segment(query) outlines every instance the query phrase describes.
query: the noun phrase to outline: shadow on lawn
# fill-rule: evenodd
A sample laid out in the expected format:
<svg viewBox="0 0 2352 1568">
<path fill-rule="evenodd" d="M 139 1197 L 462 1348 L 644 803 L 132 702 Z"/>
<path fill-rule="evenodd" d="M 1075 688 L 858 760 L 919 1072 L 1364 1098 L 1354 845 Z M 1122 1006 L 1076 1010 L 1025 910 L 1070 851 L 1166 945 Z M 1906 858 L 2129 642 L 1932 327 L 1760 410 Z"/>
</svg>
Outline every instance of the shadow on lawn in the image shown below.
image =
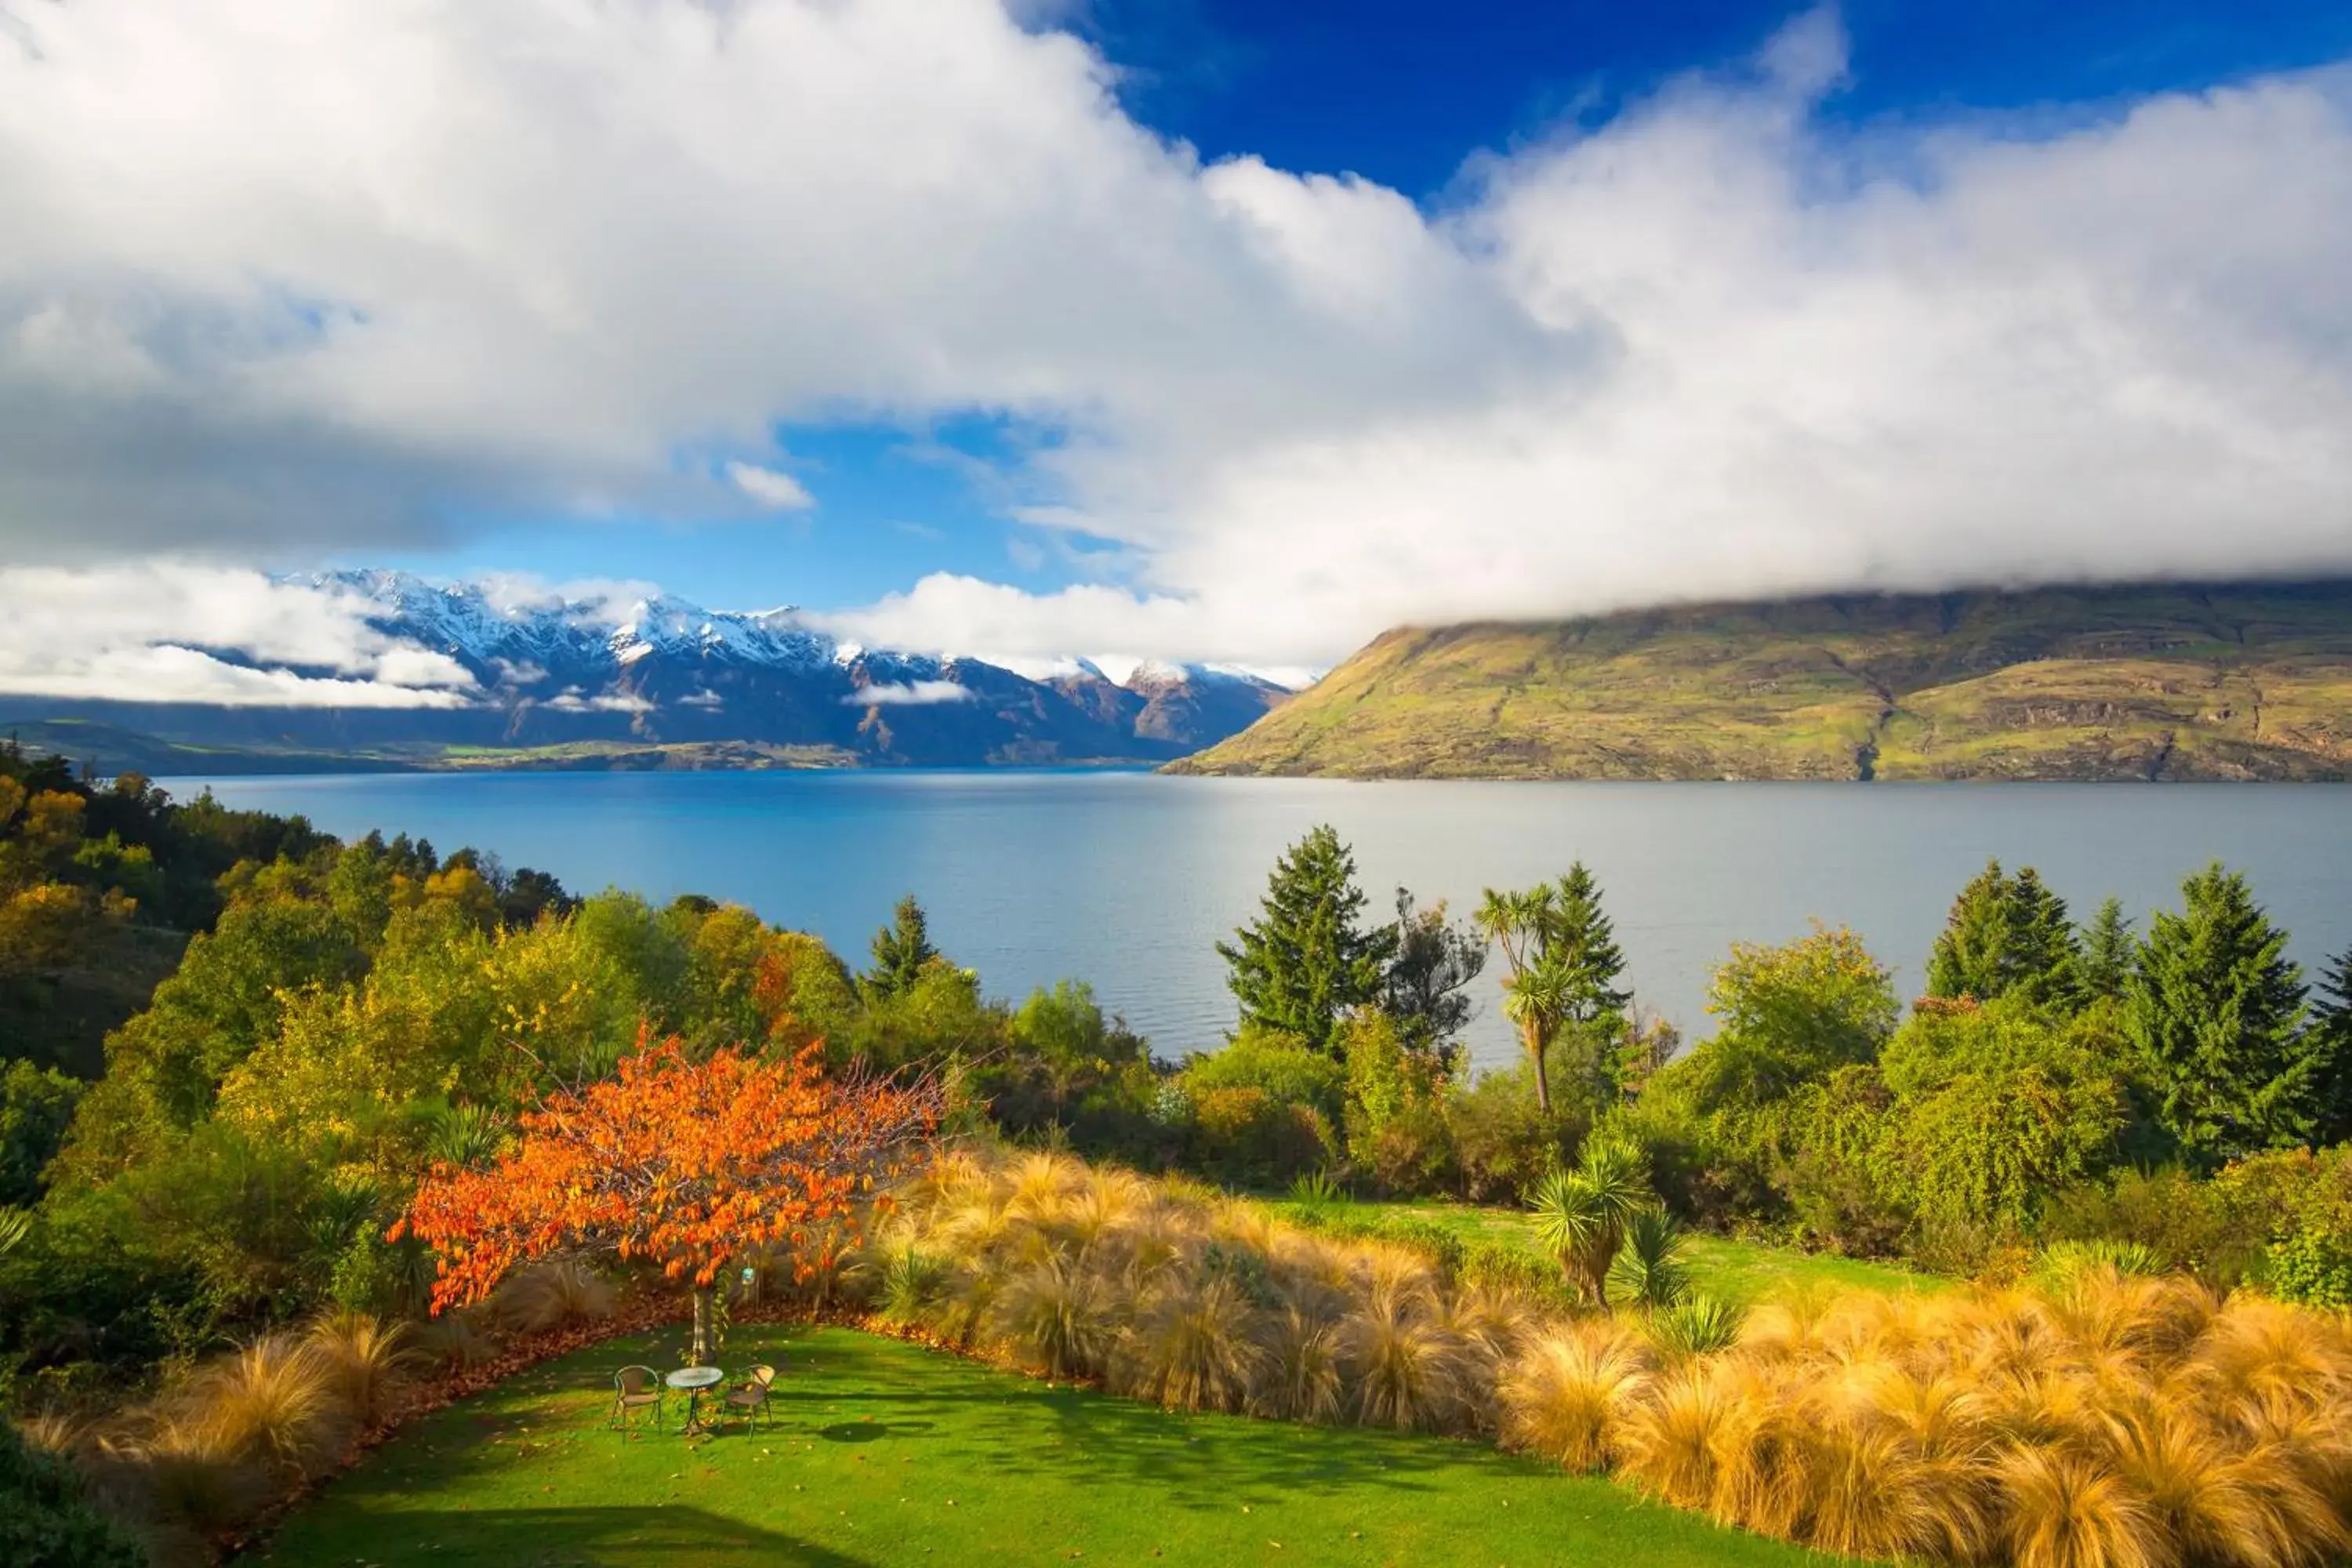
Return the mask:
<svg viewBox="0 0 2352 1568">
<path fill-rule="evenodd" d="M 782 1564 L 793 1568 L 871 1568 L 867 1562 L 737 1520 L 683 1506 L 484 1510 L 435 1517 L 421 1533 L 432 1535 L 429 1561 L 443 1564 L 476 1563 L 508 1568 L 698 1568 L 705 1564 Z"/>
<path fill-rule="evenodd" d="M 1222 1511 L 1240 1501 L 1273 1500 L 1371 1489 L 1426 1492 L 1458 1476 L 1464 1465 L 1530 1465 L 1477 1444 L 1381 1430 L 1182 1414 L 1083 1389 L 1014 1384 L 1003 1391 L 980 1386 L 950 1391 L 893 1389 L 887 1368 L 875 1367 L 864 1387 L 808 1392 L 826 1404 L 870 1406 L 877 1414 L 868 1421 L 846 1422 L 783 1404 L 779 1435 L 850 1443 L 906 1439 L 926 1466 L 973 1468 L 999 1477 L 1027 1476 L 1081 1484 L 1116 1479 L 1145 1482 L 1173 1506 Z"/>
</svg>

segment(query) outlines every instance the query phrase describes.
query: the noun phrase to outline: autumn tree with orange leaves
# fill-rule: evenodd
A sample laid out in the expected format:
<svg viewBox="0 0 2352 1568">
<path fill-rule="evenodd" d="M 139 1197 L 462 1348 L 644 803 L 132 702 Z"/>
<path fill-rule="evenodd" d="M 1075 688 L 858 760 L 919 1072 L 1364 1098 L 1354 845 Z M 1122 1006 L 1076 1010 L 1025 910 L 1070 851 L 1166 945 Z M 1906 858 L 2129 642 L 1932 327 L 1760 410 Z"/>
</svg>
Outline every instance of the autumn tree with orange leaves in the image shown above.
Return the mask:
<svg viewBox="0 0 2352 1568">
<path fill-rule="evenodd" d="M 942 1109 L 935 1084 L 827 1077 L 818 1045 L 771 1060 L 729 1048 L 695 1061 L 674 1037 L 638 1044 L 612 1078 L 553 1094 L 522 1117 L 518 1145 L 485 1169 L 439 1165 L 427 1175 L 394 1235 L 413 1233 L 439 1254 L 434 1311 L 482 1300 L 515 1266 L 549 1258 L 604 1252 L 659 1261 L 668 1278 L 689 1281 L 694 1300 L 692 1358 L 701 1363 L 711 1354 L 712 1293 L 723 1270 L 747 1253 L 787 1244 L 797 1248 L 828 1225 L 856 1225 L 857 1205 L 902 1169 L 927 1142 Z"/>
</svg>

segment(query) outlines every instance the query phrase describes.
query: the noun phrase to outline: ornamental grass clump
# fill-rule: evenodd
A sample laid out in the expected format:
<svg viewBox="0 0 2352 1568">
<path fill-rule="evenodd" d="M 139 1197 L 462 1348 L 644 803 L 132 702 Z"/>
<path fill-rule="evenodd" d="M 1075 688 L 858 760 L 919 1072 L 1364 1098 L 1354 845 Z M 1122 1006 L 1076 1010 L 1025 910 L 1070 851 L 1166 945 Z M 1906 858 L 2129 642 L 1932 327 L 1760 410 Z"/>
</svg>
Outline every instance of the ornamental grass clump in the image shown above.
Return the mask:
<svg viewBox="0 0 2352 1568">
<path fill-rule="evenodd" d="M 1620 1324 L 1559 1326 L 1533 1337 L 1500 1380 L 1501 1436 L 1506 1445 L 1549 1458 L 1571 1472 L 1587 1473 L 1609 1468 L 1621 1456 L 1620 1444 L 1626 1419 L 1646 1394 L 1655 1376 L 1654 1362 L 1639 1337 Z"/>
<path fill-rule="evenodd" d="M 1344 1363 L 1354 1388 L 1353 1414 L 1360 1424 L 1406 1430 L 1443 1431 L 1468 1425 L 1476 1413 L 1469 1396 L 1481 1355 L 1444 1322 L 1434 1293 L 1412 1289 L 1400 1281 L 1375 1287 L 1340 1325 Z"/>
<path fill-rule="evenodd" d="M 2239 1293 L 2223 1299 L 2189 1278 L 2139 1273 L 2135 1259 L 2084 1253 L 2017 1288 L 1923 1295 L 1805 1295 L 1747 1310 L 1690 1289 L 1666 1226 L 1638 1204 L 1623 1209 L 1619 1266 L 1604 1273 L 1599 1249 L 1562 1248 L 1587 1310 L 1572 1310 L 1554 1277 L 1524 1282 L 1439 1250 L 1226 1198 L 1196 1184 L 1087 1170 L 1057 1154 L 1003 1161 L 954 1152 L 904 1185 L 887 1236 L 866 1263 L 883 1310 L 929 1334 L 977 1314 L 969 1344 L 1035 1370 L 1179 1407 L 1496 1437 L 1576 1473 L 1610 1474 L 1673 1505 L 1835 1554 L 2023 1568 L 2322 1568 L 2352 1544 L 2352 1329 L 2343 1320 Z"/>
<path fill-rule="evenodd" d="M 1078 1263 L 1056 1254 L 1016 1272 L 990 1302 L 992 1331 L 1023 1363 L 1054 1378 L 1087 1378 L 1101 1374 L 1122 1323 L 1104 1281 Z"/>
<path fill-rule="evenodd" d="M 1142 1304 L 1119 1348 L 1115 1381 L 1126 1392 L 1175 1409 L 1239 1411 L 1260 1392 L 1268 1360 L 1255 1308 L 1238 1282 L 1227 1275 L 1213 1275 L 1202 1280 L 1165 1284 Z"/>
<path fill-rule="evenodd" d="M 331 1457 L 352 1428 L 354 1415 L 340 1402 L 337 1371 L 312 1345 L 289 1333 L 260 1338 L 194 1373 L 174 1401 L 178 1421 L 215 1450 L 232 1458 L 293 1475 L 307 1471 Z"/>
<path fill-rule="evenodd" d="M 578 1259 L 567 1259 L 529 1267 L 510 1276 L 488 1298 L 487 1307 L 499 1326 L 509 1332 L 530 1337 L 582 1323 L 610 1319 L 615 1307 L 614 1289 Z"/>
<path fill-rule="evenodd" d="M 409 1343 L 411 1331 L 406 1324 L 384 1322 L 364 1313 L 331 1313 L 314 1321 L 305 1338 L 305 1344 L 323 1373 L 331 1397 L 350 1418 L 362 1427 L 373 1427 L 390 1416 L 394 1400 L 418 1358 Z"/>
</svg>

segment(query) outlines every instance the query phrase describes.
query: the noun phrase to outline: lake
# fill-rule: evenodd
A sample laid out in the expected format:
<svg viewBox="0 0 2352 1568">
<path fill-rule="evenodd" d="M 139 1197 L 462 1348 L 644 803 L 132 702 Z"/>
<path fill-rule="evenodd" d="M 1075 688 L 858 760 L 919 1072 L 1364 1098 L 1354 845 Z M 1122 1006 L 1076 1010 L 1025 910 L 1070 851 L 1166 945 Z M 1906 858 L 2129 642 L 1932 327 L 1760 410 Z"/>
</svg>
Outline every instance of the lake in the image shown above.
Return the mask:
<svg viewBox="0 0 2352 1568">
<path fill-rule="evenodd" d="M 2352 942 L 2352 786 L 1363 783 L 1170 777 L 1125 771 L 378 774 L 163 781 L 179 796 L 207 786 L 230 805 L 305 815 L 337 835 L 409 831 L 448 851 L 467 843 L 554 873 L 576 891 L 617 885 L 661 900 L 688 890 L 746 903 L 772 922 L 816 931 L 855 963 L 900 894 L 915 892 L 930 913 L 935 942 L 1006 997 L 1065 975 L 1087 980 L 1166 1056 L 1214 1044 L 1234 1016 L 1213 943 L 1252 913 L 1276 856 L 1316 822 L 1331 822 L 1352 845 L 1377 913 L 1400 884 L 1466 913 L 1485 886 L 1526 886 L 1582 858 L 1601 879 L 1639 998 L 1695 1037 L 1705 1033 L 1706 976 L 1735 941 L 1780 941 L 1803 933 L 1812 919 L 1855 928 L 1911 994 L 1952 897 L 1990 857 L 2037 868 L 2084 919 L 2111 892 L 2137 916 L 2174 900 L 2180 876 L 2216 857 L 2246 872 L 2308 970 Z M 1473 1058 L 1506 1061 L 1515 1047 L 1497 1007 L 1496 964 L 1478 982 Z"/>
</svg>

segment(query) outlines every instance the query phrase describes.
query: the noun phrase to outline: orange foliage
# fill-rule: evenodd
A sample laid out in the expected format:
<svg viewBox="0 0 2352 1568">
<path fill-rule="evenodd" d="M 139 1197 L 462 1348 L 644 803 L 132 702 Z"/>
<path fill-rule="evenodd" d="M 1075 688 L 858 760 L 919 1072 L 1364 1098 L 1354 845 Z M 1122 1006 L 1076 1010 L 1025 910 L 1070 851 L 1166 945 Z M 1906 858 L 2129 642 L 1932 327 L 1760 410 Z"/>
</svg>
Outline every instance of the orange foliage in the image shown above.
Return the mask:
<svg viewBox="0 0 2352 1568">
<path fill-rule="evenodd" d="M 637 1047 L 611 1079 L 553 1095 L 521 1118 L 519 1145 L 488 1170 L 436 1166 L 392 1235 L 412 1232 L 440 1254 L 434 1310 L 481 1300 L 513 1266 L 558 1253 L 605 1250 L 659 1261 L 668 1276 L 708 1289 L 731 1260 L 752 1249 L 804 1242 L 810 1232 L 835 1222 L 855 1225 L 854 1205 L 899 1171 L 936 1125 L 940 1107 L 936 1086 L 827 1079 L 815 1045 L 790 1058 L 768 1060 L 727 1049 L 693 1062 L 675 1037 Z"/>
</svg>

